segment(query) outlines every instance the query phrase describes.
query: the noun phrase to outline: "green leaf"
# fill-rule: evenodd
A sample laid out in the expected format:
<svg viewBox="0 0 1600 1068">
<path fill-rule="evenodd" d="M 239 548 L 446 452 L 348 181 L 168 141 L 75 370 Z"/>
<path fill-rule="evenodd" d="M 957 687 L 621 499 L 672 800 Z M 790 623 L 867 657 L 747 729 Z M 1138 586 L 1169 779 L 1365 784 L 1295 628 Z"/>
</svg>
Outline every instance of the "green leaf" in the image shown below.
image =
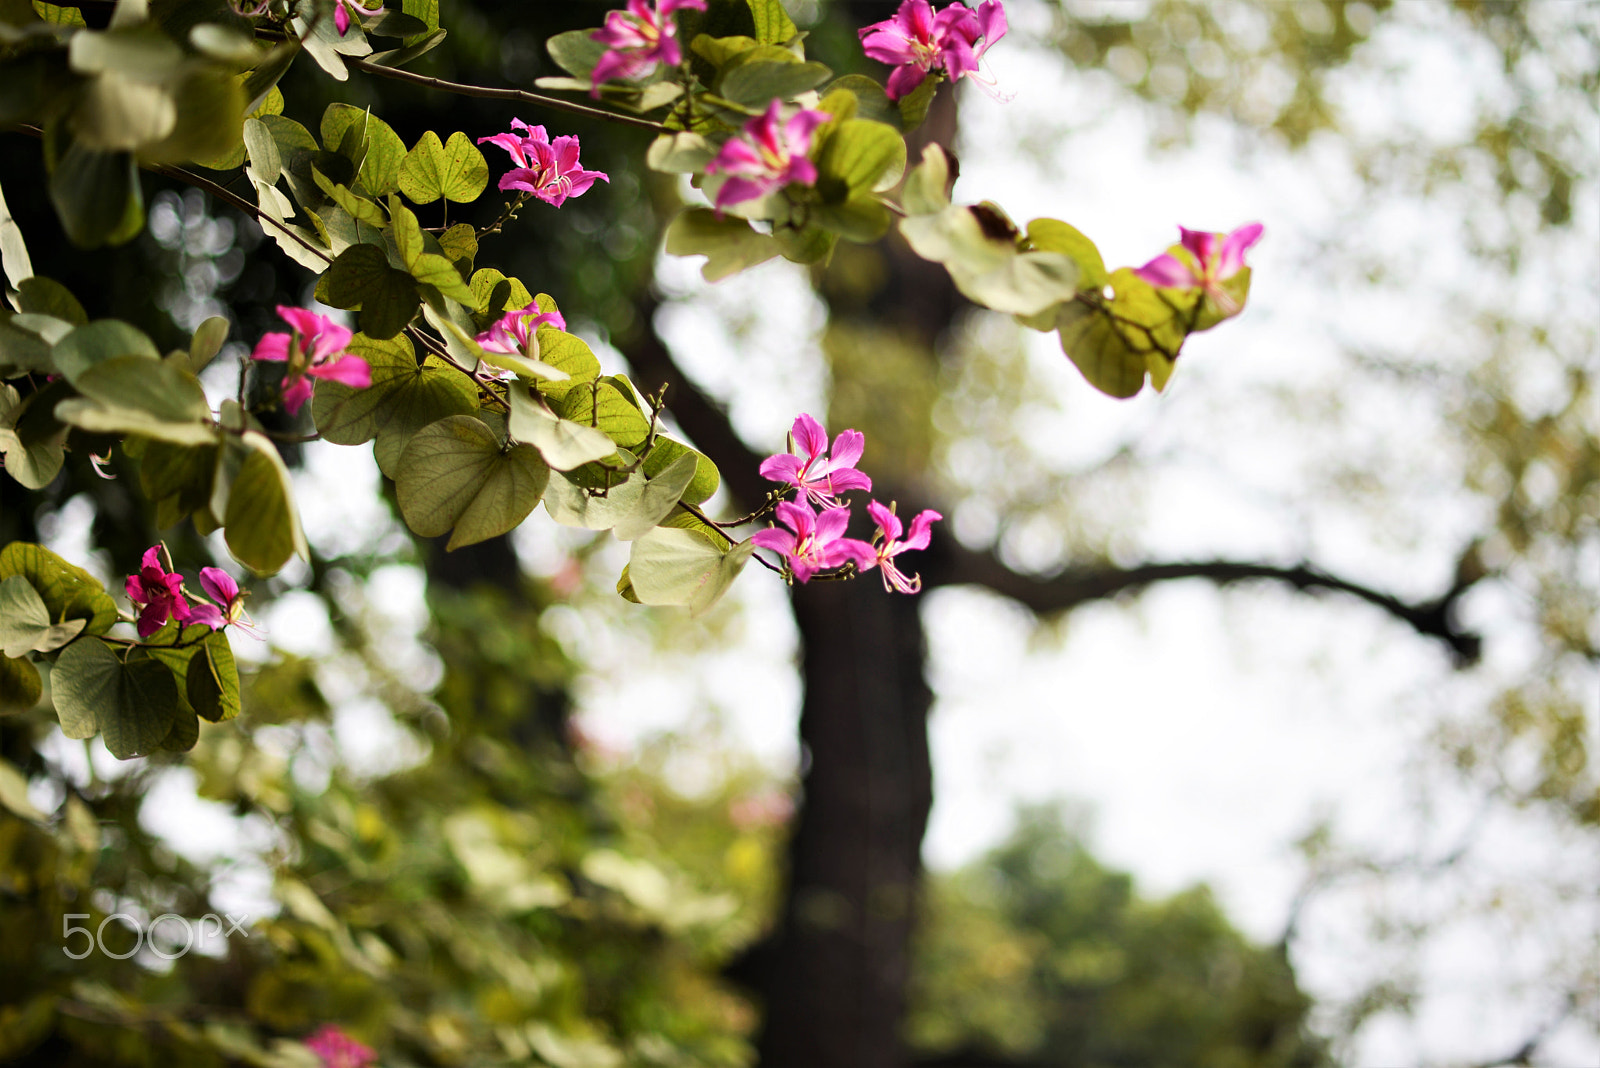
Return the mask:
<svg viewBox="0 0 1600 1068">
<path fill-rule="evenodd" d="M 815 160 L 819 175 L 818 188 L 822 191 L 830 180 L 848 189 L 847 197 L 835 198 L 824 194 L 825 200 L 845 199 L 888 189 L 899 182 L 906 166 L 906 149 L 903 137 L 890 125 L 863 119 L 848 119 L 834 124 L 816 153 Z"/>
<path fill-rule="evenodd" d="M 732 216 L 719 217 L 709 208 L 689 208 L 678 215 L 666 229 L 665 250 L 672 255 L 706 255 L 707 261 L 702 268 L 702 275 L 708 281 L 716 281 L 780 255 L 783 249 L 772 236 L 754 231 L 746 220 Z"/>
<path fill-rule="evenodd" d="M 902 127 L 908 133 L 917 129 L 924 122 L 936 92 L 944 80 L 943 75 L 931 74 L 914 90 L 897 101 Z"/>
<path fill-rule="evenodd" d="M 177 106 L 175 125 L 163 138 L 137 147 L 139 158 L 149 161 L 174 163 L 223 157 L 235 151 L 240 144 L 240 133 L 247 103 L 242 81 L 230 71 L 208 67 L 195 67 L 181 72 L 172 88 L 172 96 Z"/>
<path fill-rule="evenodd" d="M 206 319 L 196 328 L 191 338 L 188 354 L 188 364 L 191 372 L 197 376 L 221 349 L 230 330 L 230 321 L 225 316 L 214 316 Z"/>
<path fill-rule="evenodd" d="M 79 146 L 108 153 L 139 150 L 168 136 L 176 127 L 178 113 L 177 102 L 168 88 L 115 71 L 107 71 L 87 80 L 68 124 Z M 75 41 L 98 36 L 91 32 L 75 35 Z"/>
<path fill-rule="evenodd" d="M 548 325 L 541 325 L 536 332 L 540 361 L 568 374 L 567 380 L 540 381 L 539 390 L 552 398 L 561 396 L 573 388 L 590 383 L 599 378 L 600 364 L 587 343 L 577 336 Z"/>
<path fill-rule="evenodd" d="M 1087 237 L 1070 224 L 1049 218 L 1041 218 L 1030 221 L 1027 231 L 1029 244 L 1037 250 L 1064 254 L 1073 260 L 1079 270 L 1078 288 L 1100 290 L 1108 283 L 1109 277 L 1099 250 Z"/>
<path fill-rule="evenodd" d="M 950 205 L 949 193 L 951 182 L 951 160 L 940 145 L 930 144 L 924 147 L 920 163 L 907 177 L 902 195 L 902 206 L 909 215 L 925 215 L 941 212 Z"/>
<path fill-rule="evenodd" d="M 79 641 L 70 646 L 59 655 L 52 673 L 52 695 L 63 731 L 69 738 L 85 739 L 102 732 L 107 748 L 121 760 L 153 752 L 169 734 L 179 707 L 179 695 L 172 672 L 166 665 L 148 656 L 130 655 L 125 662 L 102 641 Z"/>
<path fill-rule="evenodd" d="M 280 150 L 271 130 L 262 118 L 251 117 L 244 120 L 242 137 L 254 175 L 258 179 L 270 185 L 276 183 L 282 172 L 283 164 Z"/>
<path fill-rule="evenodd" d="M 81 618 L 52 623 L 44 601 L 26 578 L 20 575 L 12 575 L 0 581 L 0 654 L 7 658 L 19 658 L 29 652 L 50 652 L 68 643 L 84 629 L 87 621 Z"/>
<path fill-rule="evenodd" d="M 253 113 L 259 109 L 298 55 L 302 47 L 297 38 L 291 37 L 272 48 L 265 58 L 250 72 L 243 85 L 247 109 Z"/>
<path fill-rule="evenodd" d="M 37 705 L 42 694 L 42 681 L 36 667 L 26 659 L 0 658 L 0 717 L 25 712 Z"/>
<path fill-rule="evenodd" d="M 457 223 L 438 236 L 439 242 L 443 255 L 463 273 L 470 275 L 473 261 L 477 255 L 478 243 L 475 228 L 466 223 Z M 478 303 L 476 290 L 469 287 L 471 299 L 464 302 L 475 308 Z"/>
<path fill-rule="evenodd" d="M 454 415 L 469 415 L 478 410 L 478 391 L 471 378 L 432 354 L 419 366 L 410 342 L 403 336 L 387 341 L 375 341 L 358 333 L 348 351 L 365 359 L 372 372 L 372 385 L 360 390 L 331 381 L 320 383 L 313 397 L 313 413 L 317 428 L 325 440 L 344 445 L 356 445 L 377 437 L 385 441 L 385 447 L 399 455 L 412 435 L 430 423 Z"/>
<path fill-rule="evenodd" d="M 24 237 L 7 204 L 2 191 L 0 191 L 0 268 L 9 284 L 19 288 L 24 281 L 34 274 Z M 12 121 L 8 115 L 5 121 Z"/>
<path fill-rule="evenodd" d="M 375 53 L 368 57 L 368 62 L 387 67 L 401 67 L 441 44 L 448 34 L 445 29 L 436 29 L 428 34 L 400 48 Z"/>
<path fill-rule="evenodd" d="M 50 198 L 69 240 L 83 249 L 119 245 L 134 237 L 144 226 L 144 208 L 136 161 L 130 152 L 101 150 L 75 142 L 58 156 L 49 180 Z"/>
<path fill-rule="evenodd" d="M 680 132 L 659 135 L 647 150 L 646 163 L 652 169 L 666 173 L 696 174 L 703 173 L 706 167 L 718 154 L 717 146 L 700 134 L 691 132 Z"/>
<path fill-rule="evenodd" d="M 381 339 L 391 338 L 400 333 L 414 316 L 421 302 L 416 283 L 409 274 L 391 267 L 383 250 L 372 245 L 358 244 L 345 249 L 335 260 L 328 273 L 328 302 L 336 307 L 359 310 L 360 330 L 370 337 Z"/>
<path fill-rule="evenodd" d="M 443 145 L 436 133 L 428 130 L 406 156 L 398 175 L 399 190 L 415 203 L 422 204 L 430 203 L 443 197 L 448 200 L 463 203 L 474 201 L 487 187 L 489 172 L 487 161 L 465 133 L 455 132 Z"/>
<path fill-rule="evenodd" d="M 621 541 L 632 541 L 654 528 L 674 510 L 695 477 L 698 465 L 695 457 L 685 454 L 665 467 L 658 476 L 647 480 L 639 478 L 643 484 L 635 510 L 613 527 L 613 535 Z"/>
<path fill-rule="evenodd" d="M 654 478 L 683 455 L 696 456 L 696 468 L 694 476 L 682 494 L 682 499 L 688 503 L 698 505 L 710 498 L 716 491 L 720 483 L 720 475 L 714 463 L 706 456 L 677 441 L 660 436 L 644 461 L 643 470 L 647 476 Z"/>
<path fill-rule="evenodd" d="M 140 461 L 140 482 L 148 499 L 166 504 L 156 524 L 164 529 L 198 510 L 208 507 L 215 477 L 219 445 L 187 446 L 159 440 L 151 440 L 145 444 Z"/>
<path fill-rule="evenodd" d="M 385 121 L 371 113 L 344 103 L 330 104 L 324 113 L 320 129 L 323 145 L 346 156 L 354 162 L 360 161 L 357 179 L 362 192 L 373 198 L 387 196 L 397 190 L 400 171 L 406 156 L 404 142 Z"/>
<path fill-rule="evenodd" d="M 418 256 L 410 268 L 410 273 L 419 283 L 434 286 L 445 296 L 465 304 L 472 303 L 473 294 L 454 264 L 443 256 L 431 253 L 424 253 Z"/>
<path fill-rule="evenodd" d="M 188 663 L 185 678 L 185 690 L 188 701 L 198 715 L 214 724 L 235 718 L 241 711 L 240 684 L 237 667 L 225 630 L 218 630 L 209 635 L 200 645 Z"/>
<path fill-rule="evenodd" d="M 508 278 L 499 271 L 492 268 L 481 268 L 472 275 L 470 285 L 474 298 L 473 306 L 476 310 L 477 325 L 483 330 L 507 310 L 515 310 L 523 308 L 534 302 L 534 297 L 518 279 Z"/>
<path fill-rule="evenodd" d="M 756 39 L 765 44 L 781 44 L 789 41 L 799 32 L 779 0 L 747 0 L 754 23 Z"/>
<path fill-rule="evenodd" d="M 384 227 L 389 222 L 381 208 L 371 200 L 354 194 L 345 186 L 334 182 L 323 174 L 319 168 L 312 171 L 315 182 L 329 197 L 332 201 L 358 222 L 377 229 Z M 355 244 L 354 240 L 347 244 Z"/>
<path fill-rule="evenodd" d="M 774 99 L 790 99 L 819 86 L 832 77 L 832 71 L 823 64 L 815 62 L 798 62 L 792 54 L 782 51 L 783 60 L 758 60 L 743 62 L 726 73 L 718 87 L 719 94 L 732 102 L 754 108 L 761 108 Z"/>
<path fill-rule="evenodd" d="M 1180 310 L 1163 299 L 1162 293 L 1136 276 L 1130 268 L 1120 268 L 1109 276 L 1114 298 L 1108 302 L 1097 293 L 1088 293 L 1060 307 L 1056 323 L 1064 351 L 1095 388 L 1119 398 L 1134 396 L 1142 387 L 1148 370 L 1163 387 L 1186 335 Z"/>
<path fill-rule="evenodd" d="M 593 30 L 579 29 L 557 34 L 547 40 L 546 47 L 552 59 L 563 69 L 587 83 L 598 60 L 607 50 L 607 46 L 592 39 Z"/>
<path fill-rule="evenodd" d="M 243 454 L 228 490 L 224 521 L 226 542 L 233 557 L 258 574 L 269 575 L 277 572 L 294 555 L 309 556 L 293 496 L 289 473 L 271 440 L 257 431 L 248 431 L 237 438 L 230 436 L 223 451 L 242 450 Z"/>
<path fill-rule="evenodd" d="M 83 326 L 88 322 L 87 315 L 81 304 L 65 286 L 41 275 L 23 279 L 18 286 L 18 301 L 21 312 L 46 315 L 68 322 L 74 326 Z"/>
<path fill-rule="evenodd" d="M 643 442 L 649 434 L 650 422 L 635 404 L 631 403 L 616 386 L 605 380 L 598 380 L 588 385 L 568 390 L 559 397 L 552 399 L 559 415 L 577 423 L 598 428 L 619 446 L 632 449 Z"/>
<path fill-rule="evenodd" d="M 728 549 L 694 531 L 659 526 L 633 542 L 628 569 L 634 592 L 642 603 L 650 605 L 685 605 L 697 616 L 711 607 L 726 591 L 753 553 L 754 545 L 747 541 Z"/>
<path fill-rule="evenodd" d="M 537 448 L 548 465 L 556 470 L 568 471 L 589 462 L 611 456 L 617 449 L 615 442 L 601 430 L 558 417 L 546 409 L 543 402 L 530 396 L 525 387 L 517 386 L 508 390 L 511 406 L 508 429 L 513 438 Z"/>
<path fill-rule="evenodd" d="M 63 465 L 66 428 L 55 419 L 52 410 L 58 398 L 65 393 L 59 384 L 52 384 L 24 399 L 8 384 L 0 383 L 0 449 L 6 473 L 28 489 L 41 489 L 50 484 Z"/>
<path fill-rule="evenodd" d="M 72 383 L 83 395 L 108 407 L 135 408 L 159 420 L 175 423 L 210 420 L 211 412 L 203 388 L 193 375 L 172 363 L 151 360 L 141 355 L 113 356 L 77 374 Z"/>
<path fill-rule="evenodd" d="M 59 420 L 90 432 L 121 435 L 132 434 L 188 445 L 202 445 L 214 443 L 220 435 L 216 428 L 200 421 L 177 422 L 165 420 L 138 409 L 103 404 L 83 398 L 70 398 L 56 405 L 54 415 Z"/>
<path fill-rule="evenodd" d="M 198 720 L 194 712 L 181 705 L 174 713 L 173 723 L 167 735 L 160 744 L 159 748 L 165 751 L 182 753 L 190 751 L 198 741 L 199 733 Z"/>
<path fill-rule="evenodd" d="M 129 324 L 118 320 L 101 320 L 76 328 L 57 343 L 50 354 L 52 362 L 59 373 L 75 385 L 79 376 L 93 366 L 116 357 L 135 356 L 157 361 L 160 355 L 154 343 L 143 333 Z"/>
<path fill-rule="evenodd" d="M 980 305 L 1011 314 L 1030 316 L 1076 296 L 1079 271 L 1074 259 L 1057 252 L 1019 252 L 1013 226 L 998 210 L 982 203 L 973 207 L 953 205 L 935 214 L 909 216 L 900 221 L 900 230 L 916 253 L 926 259 L 942 263 L 961 292 Z"/>
<path fill-rule="evenodd" d="M 902 120 L 898 106 L 888 99 L 885 89 L 878 81 L 864 75 L 852 74 L 840 77 L 827 86 L 818 108 L 842 118 L 861 118 L 897 127 Z M 854 106 L 846 109 L 837 98 L 847 93 L 853 100 Z"/>
<path fill-rule="evenodd" d="M 401 513 L 412 530 L 423 537 L 437 537 L 454 528 L 447 551 L 478 542 L 512 530 L 526 517 L 541 497 L 549 478 L 549 469 L 534 448 L 523 444 L 504 449 L 487 425 L 472 416 L 453 416 L 434 423 L 415 434 L 405 451 L 396 490 Z"/>
<path fill-rule="evenodd" d="M 104 634 L 117 621 L 117 607 L 98 580 L 86 571 L 71 564 L 47 548 L 33 543 L 13 542 L 0 549 L 0 580 L 16 576 L 24 577 L 44 601 L 51 620 L 55 622 L 79 619 L 87 620 L 83 633 L 87 635 Z"/>
</svg>

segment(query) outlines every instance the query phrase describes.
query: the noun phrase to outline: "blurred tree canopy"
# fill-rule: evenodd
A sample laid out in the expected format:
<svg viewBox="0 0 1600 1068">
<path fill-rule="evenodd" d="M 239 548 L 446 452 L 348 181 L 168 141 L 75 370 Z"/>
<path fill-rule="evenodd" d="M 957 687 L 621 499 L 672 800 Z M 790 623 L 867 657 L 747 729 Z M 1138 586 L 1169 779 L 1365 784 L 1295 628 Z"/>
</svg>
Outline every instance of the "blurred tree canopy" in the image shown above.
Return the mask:
<svg viewBox="0 0 1600 1068">
<path fill-rule="evenodd" d="M 593 757 L 566 724 L 576 663 L 548 610 L 574 596 L 571 575 L 530 576 L 507 538 L 451 554 L 385 519 L 315 540 L 309 570 L 259 587 L 263 602 L 303 584 L 332 623 L 315 658 L 276 653 L 246 673 L 245 714 L 203 731 L 192 753 L 110 770 L 61 738 L 48 705 L 0 721 L 0 1061 L 44 1065 L 317 1065 L 296 1040 L 330 1019 L 382 1050 L 383 1064 L 621 1065 L 894 1063 L 908 981 L 910 1045 L 930 1063 L 1324 1064 L 1293 974 L 1299 921 L 1340 888 L 1431 886 L 1474 862 L 1473 843 L 1438 860 L 1380 857 L 1328 830 L 1306 838 L 1307 886 L 1281 952 L 1247 945 L 1201 890 L 1144 902 L 1047 814 L 1033 813 L 991 857 L 928 888 L 914 957 L 910 950 L 930 782 L 924 642 L 916 604 L 865 600 L 871 581 L 797 591 L 809 769 L 787 834 L 779 785 L 745 769 L 691 804 L 663 785 L 648 756 L 622 772 Z M 922 568 L 928 588 L 976 584 L 1048 618 L 1166 581 L 1269 582 L 1358 598 L 1450 651 L 1471 689 L 1422 739 L 1418 762 L 1492 812 L 1558 829 L 1589 857 L 1600 828 L 1600 789 L 1591 757 L 1600 601 L 1600 413 L 1595 396 L 1594 221 L 1600 30 L 1592 5 L 1159 2 L 1013 6 L 1065 67 L 1151 117 L 1161 147 L 1227 129 L 1246 152 L 1337 153 L 1374 205 L 1396 197 L 1460 207 L 1441 243 L 1467 263 L 1429 345 L 1381 345 L 1352 327 L 1340 334 L 1338 372 L 1258 401 L 1289 424 L 1343 427 L 1361 405 L 1405 413 L 1439 442 L 1428 478 L 1468 503 L 1474 526 L 1418 570 L 1438 581 L 1397 592 L 1298 560 L 1160 559 L 1127 530 L 1116 506 L 1147 460 L 1136 444 L 1091 471 L 1047 471 L 1019 428 L 1042 401 L 1014 337 L 994 345 L 942 272 L 899 247 L 845 248 L 811 276 L 828 323 L 806 358 L 826 361 L 832 426 L 865 430 L 902 505 L 994 515 L 989 541 L 937 545 Z M 625 358 L 643 387 L 671 382 L 672 408 L 690 439 L 720 463 L 735 508 L 766 492 L 723 398 L 662 340 L 657 312 L 675 301 L 653 282 L 661 224 L 680 204 L 679 187 L 641 166 L 642 135 L 563 115 L 611 186 L 556 213 L 528 208 L 494 242 L 507 271 L 539 282 Z M 133 242 L 87 256 L 73 251 L 41 196 L 41 145 L 0 125 L 0 179 L 40 272 L 173 348 L 208 314 L 227 314 L 238 340 L 269 330 L 275 305 L 306 300 L 307 278 L 242 214 L 149 173 L 150 227 Z M 201 917 L 231 900 L 228 861 L 186 859 L 157 834 L 163 783 L 189 784 L 226 814 L 278 916 L 176 960 L 63 955 L 66 914 Z M 187 528 L 161 533 L 135 493 L 136 463 L 114 454 L 109 482 L 75 449 L 62 476 L 37 491 L 0 477 L 0 541 L 72 542 L 107 579 L 129 573 L 158 533 L 190 560 L 215 551 Z M 445 80 L 522 86 L 556 70 L 542 48 L 549 35 L 598 23 L 605 5 L 444 4 L 450 36 L 415 68 Z M 1375 123 L 1340 92 L 1367 79 L 1380 98 L 1408 44 L 1433 33 L 1485 57 L 1467 126 L 1441 141 L 1403 114 Z M 366 76 L 335 84 L 302 63 L 283 82 L 286 111 L 317 116 L 334 99 L 374 109 L 410 144 L 426 129 L 502 130 L 507 106 Z M 1300 497 L 1339 495 L 1368 511 L 1375 542 L 1426 523 L 1382 436 L 1322 455 Z M 1526 1063 L 1569 1017 L 1600 1027 L 1591 932 L 1547 958 L 1556 1009 L 1515 1049 L 1482 1051 L 1485 1063 Z M 1387 255 L 1352 221 L 1341 244 L 1301 265 L 1326 284 L 1404 293 L 1419 265 Z M 856 26 L 885 16 L 883 4 L 794 4 L 813 51 L 837 72 L 879 73 L 856 52 Z M 1344 1040 L 1382 1012 L 1414 1010 L 1426 992 L 1406 973 L 1377 976 L 1327 1017 Z M 363 592 L 398 562 L 428 574 L 428 621 L 403 633 Z M 353 768 L 334 711 L 379 708 L 389 767 Z M 1380 941 L 1412 953 L 1443 918 L 1390 909 Z M 1530 874 L 1568 905 L 1593 896 L 1588 862 Z M 926 129 L 947 144 L 961 133 L 948 88 Z M 1455 908 L 1497 914 L 1492 892 Z M 580 559 L 597 548 L 562 541 L 553 551 Z M 1042 523 L 1053 552 L 1024 549 Z M 82 4 L 92 26 L 108 6 Z"/>
</svg>

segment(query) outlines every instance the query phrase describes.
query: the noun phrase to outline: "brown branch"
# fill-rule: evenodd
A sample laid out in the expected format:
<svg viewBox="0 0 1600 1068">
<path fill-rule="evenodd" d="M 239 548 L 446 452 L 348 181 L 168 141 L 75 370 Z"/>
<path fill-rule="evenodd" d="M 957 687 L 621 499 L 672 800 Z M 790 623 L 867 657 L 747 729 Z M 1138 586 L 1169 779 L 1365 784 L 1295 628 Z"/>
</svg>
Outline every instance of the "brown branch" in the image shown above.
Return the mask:
<svg viewBox="0 0 1600 1068">
<path fill-rule="evenodd" d="M 414 73 L 361 59 L 344 58 L 347 65 L 377 76 L 403 81 L 440 91 L 471 97 L 510 100 L 568 112 L 656 132 L 666 132 L 668 127 L 656 122 L 584 105 L 547 95 L 506 88 L 497 88 L 458 83 Z"/>
<path fill-rule="evenodd" d="M 1012 570 L 990 553 L 968 551 L 946 537 L 943 552 L 929 554 L 938 566 L 924 568 L 925 582 L 930 586 L 969 584 L 984 586 L 1012 599 L 1038 614 L 1057 614 L 1090 602 L 1138 592 L 1156 583 L 1194 578 L 1225 586 L 1244 582 L 1271 581 L 1302 591 L 1328 591 L 1346 594 L 1371 604 L 1412 627 L 1418 634 L 1439 640 L 1449 648 L 1458 666 L 1476 663 L 1481 651 L 1481 636 L 1458 627 L 1452 618 L 1454 605 L 1472 583 L 1459 581 L 1442 598 L 1411 604 L 1383 591 L 1326 573 L 1307 563 L 1291 566 L 1221 560 L 1152 563 L 1126 568 L 1107 565 L 1073 568 L 1050 577 L 1032 576 Z"/>
</svg>

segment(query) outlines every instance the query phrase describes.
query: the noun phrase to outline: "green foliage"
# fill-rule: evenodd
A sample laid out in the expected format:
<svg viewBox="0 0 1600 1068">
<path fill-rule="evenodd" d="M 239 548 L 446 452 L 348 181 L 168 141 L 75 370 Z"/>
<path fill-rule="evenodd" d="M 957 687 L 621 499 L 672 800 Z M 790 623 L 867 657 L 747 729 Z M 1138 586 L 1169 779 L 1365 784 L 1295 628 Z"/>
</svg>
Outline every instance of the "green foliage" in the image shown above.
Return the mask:
<svg viewBox="0 0 1600 1068">
<path fill-rule="evenodd" d="M 448 142 L 441 144 L 438 134 L 428 131 L 405 157 L 398 174 L 399 190 L 415 203 L 428 204 L 441 198 L 460 203 L 471 202 L 481 195 L 487 185 L 489 174 L 488 162 L 466 134 L 457 132 L 450 135 Z"/>
<path fill-rule="evenodd" d="M 951 875 L 935 877 L 918 943 L 908 1032 L 914 1045 L 927 1052 L 1013 1059 L 1046 1066 L 1109 1063 L 1233 1065 L 1281 1068 L 1330 1064 L 1322 1044 L 1307 1031 L 1308 998 L 1297 989 L 1293 972 L 1275 949 L 1255 947 L 1229 925 L 1205 887 L 1196 887 L 1164 900 L 1140 899 L 1129 876 L 1104 868 L 1063 825 L 1059 809 L 1025 809 L 1011 838 L 982 859 Z"/>
<path fill-rule="evenodd" d="M 24 579 L 43 601 L 50 621 L 57 623 L 79 620 L 85 621 L 81 632 L 86 635 L 104 634 L 117 619 L 116 606 L 99 582 L 86 571 L 70 563 L 43 546 L 13 541 L 0 550 L 0 582 L 17 576 Z"/>
</svg>

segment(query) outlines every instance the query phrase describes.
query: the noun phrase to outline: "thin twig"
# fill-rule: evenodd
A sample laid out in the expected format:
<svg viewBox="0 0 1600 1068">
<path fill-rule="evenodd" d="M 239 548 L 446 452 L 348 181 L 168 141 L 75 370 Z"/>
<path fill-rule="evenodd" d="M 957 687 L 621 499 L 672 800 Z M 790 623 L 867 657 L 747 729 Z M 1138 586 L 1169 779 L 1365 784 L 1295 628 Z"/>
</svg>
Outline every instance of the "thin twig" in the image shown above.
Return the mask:
<svg viewBox="0 0 1600 1068">
<path fill-rule="evenodd" d="M 346 57 L 345 64 L 369 73 L 463 96 L 493 99 L 513 100 L 658 132 L 669 132 L 665 125 L 649 120 L 620 114 L 602 109 L 579 104 L 556 97 L 507 88 L 497 88 L 459 83 L 413 73 L 400 69 Z"/>
</svg>

